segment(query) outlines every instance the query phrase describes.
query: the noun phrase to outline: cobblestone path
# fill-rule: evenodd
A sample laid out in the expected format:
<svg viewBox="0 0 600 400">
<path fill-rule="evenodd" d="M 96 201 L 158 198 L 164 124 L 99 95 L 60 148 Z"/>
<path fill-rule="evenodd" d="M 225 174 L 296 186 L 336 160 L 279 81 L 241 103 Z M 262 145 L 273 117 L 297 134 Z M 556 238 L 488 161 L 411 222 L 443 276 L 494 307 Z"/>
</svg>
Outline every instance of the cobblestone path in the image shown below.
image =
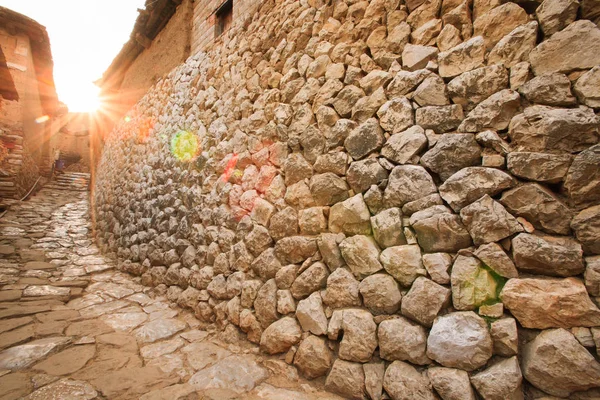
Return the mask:
<svg viewBox="0 0 600 400">
<path fill-rule="evenodd" d="M 54 185 L 44 189 L 29 201 L 15 204 L 0 221 L 0 399 L 7 399 L 255 399 L 335 399 L 339 398 L 320 390 L 322 382 L 307 382 L 298 377 L 296 370 L 281 359 L 261 356 L 256 346 L 235 334 L 222 335 L 213 330 L 202 330 L 199 323 L 191 313 L 171 304 L 154 290 L 141 285 L 139 279 L 117 271 L 113 262 L 101 255 L 91 239 L 88 196 L 86 192 Z"/>
</svg>

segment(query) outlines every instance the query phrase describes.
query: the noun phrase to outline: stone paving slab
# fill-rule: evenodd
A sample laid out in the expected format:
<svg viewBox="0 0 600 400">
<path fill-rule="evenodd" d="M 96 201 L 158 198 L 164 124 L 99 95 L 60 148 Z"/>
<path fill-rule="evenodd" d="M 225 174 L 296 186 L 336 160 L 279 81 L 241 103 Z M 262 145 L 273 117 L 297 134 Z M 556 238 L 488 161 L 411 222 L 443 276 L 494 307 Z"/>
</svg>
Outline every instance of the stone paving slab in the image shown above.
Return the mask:
<svg viewBox="0 0 600 400">
<path fill-rule="evenodd" d="M 291 399 L 340 399 L 322 390 L 324 381 L 307 381 L 299 377 L 296 369 L 278 358 L 261 355 L 257 347 L 237 334 L 224 335 L 213 326 L 203 326 L 192 313 L 168 301 L 166 292 L 142 286 L 140 279 L 116 270 L 114 261 L 100 254 L 90 237 L 90 226 L 88 194 L 62 185 L 59 189 L 45 188 L 27 202 L 15 203 L 0 222 L 0 399 L 166 399 Z"/>
</svg>

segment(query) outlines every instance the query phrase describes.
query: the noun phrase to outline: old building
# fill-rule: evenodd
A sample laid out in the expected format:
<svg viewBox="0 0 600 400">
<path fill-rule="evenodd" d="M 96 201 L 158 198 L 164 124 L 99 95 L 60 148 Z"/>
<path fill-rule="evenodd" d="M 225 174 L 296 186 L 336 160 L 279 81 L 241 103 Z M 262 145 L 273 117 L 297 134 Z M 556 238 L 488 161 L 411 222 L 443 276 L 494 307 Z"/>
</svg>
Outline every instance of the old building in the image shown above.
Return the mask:
<svg viewBox="0 0 600 400">
<path fill-rule="evenodd" d="M 16 197 L 27 191 L 42 173 L 49 171 L 53 160 L 50 139 L 64 123 L 67 109 L 58 102 L 53 77 L 53 63 L 48 35 L 44 26 L 29 18 L 0 6 L 0 141 L 4 155 L 0 160 L 0 197 Z"/>
</svg>

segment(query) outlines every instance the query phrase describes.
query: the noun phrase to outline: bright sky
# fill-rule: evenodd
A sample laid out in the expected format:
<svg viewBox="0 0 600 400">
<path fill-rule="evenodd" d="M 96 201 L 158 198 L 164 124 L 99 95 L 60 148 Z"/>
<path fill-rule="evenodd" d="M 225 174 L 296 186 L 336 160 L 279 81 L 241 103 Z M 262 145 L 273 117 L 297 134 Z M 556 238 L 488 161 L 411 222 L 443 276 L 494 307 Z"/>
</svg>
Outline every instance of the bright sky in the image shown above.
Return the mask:
<svg viewBox="0 0 600 400">
<path fill-rule="evenodd" d="M 136 9 L 144 8 L 145 0 L 0 0 L 0 5 L 30 17 L 46 27 L 50 38 L 54 62 L 54 74 L 59 100 L 68 105 L 70 111 L 78 112 L 93 111 L 99 107 L 98 89 L 92 82 L 100 78 L 129 37 L 138 14 Z"/>
</svg>

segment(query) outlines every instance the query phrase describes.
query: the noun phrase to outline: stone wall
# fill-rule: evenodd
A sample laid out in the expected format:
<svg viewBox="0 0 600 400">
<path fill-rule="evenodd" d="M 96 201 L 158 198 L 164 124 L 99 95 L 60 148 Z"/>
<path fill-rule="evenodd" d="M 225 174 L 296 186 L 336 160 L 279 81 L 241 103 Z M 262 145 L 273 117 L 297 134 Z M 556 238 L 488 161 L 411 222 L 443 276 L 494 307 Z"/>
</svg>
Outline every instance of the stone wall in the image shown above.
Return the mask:
<svg viewBox="0 0 600 400">
<path fill-rule="evenodd" d="M 306 377 L 323 379 L 328 389 L 347 398 L 382 398 L 382 391 L 396 399 L 474 399 L 599 398 L 600 376 L 597 348 L 600 343 L 600 177 L 599 120 L 594 111 L 600 106 L 600 7 L 593 1 L 553 0 L 523 3 L 482 0 L 467 2 L 450 0 L 296 1 L 265 1 L 247 25 L 230 30 L 220 43 L 192 57 L 152 88 L 108 138 L 95 187 L 98 243 L 121 260 L 119 265 L 183 306 L 192 308 L 199 319 L 228 331 L 239 328 L 267 354 L 281 354 Z"/>
</svg>

